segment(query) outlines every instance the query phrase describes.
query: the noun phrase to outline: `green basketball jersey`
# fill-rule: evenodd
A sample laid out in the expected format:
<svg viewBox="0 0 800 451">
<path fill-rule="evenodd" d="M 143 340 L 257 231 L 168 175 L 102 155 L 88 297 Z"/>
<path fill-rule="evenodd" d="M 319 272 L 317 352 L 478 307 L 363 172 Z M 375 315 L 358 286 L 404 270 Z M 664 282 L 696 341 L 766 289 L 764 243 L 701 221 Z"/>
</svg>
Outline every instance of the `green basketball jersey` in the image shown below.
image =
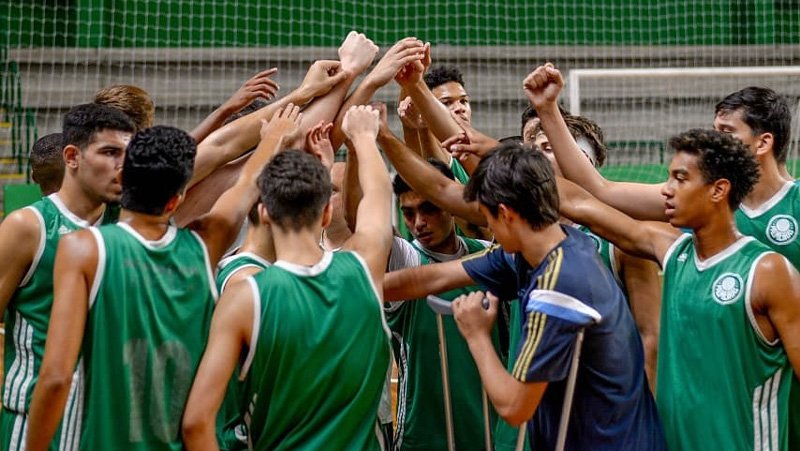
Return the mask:
<svg viewBox="0 0 800 451">
<path fill-rule="evenodd" d="M 788 259 L 796 267 L 800 271 L 800 246 L 798 220 L 800 216 L 800 187 L 793 182 L 787 182 L 774 196 L 757 209 L 750 209 L 742 205 L 736 212 L 736 218 L 737 226 L 742 233 L 753 237 Z M 793 378 L 791 391 L 790 414 L 790 449 L 800 449 L 800 382 L 797 378 Z"/>
<path fill-rule="evenodd" d="M 455 177 L 456 181 L 463 185 L 467 184 L 469 180 L 469 175 L 460 162 L 455 158 L 451 158 L 450 168 L 453 173 Z"/>
<path fill-rule="evenodd" d="M 81 449 L 136 450 L 182 450 L 180 422 L 190 388 L 208 338 L 210 322 L 217 294 L 205 245 L 197 233 L 170 225 L 164 236 L 156 241 L 148 241 L 125 223 L 90 229 L 98 243 L 98 267 L 89 300 L 89 309 L 82 348 L 85 385 L 82 422 Z"/>
<path fill-rule="evenodd" d="M 38 379 L 38 375 L 44 351 L 44 347 L 53 299 L 53 268 L 59 240 L 62 235 L 85 228 L 91 225 L 68 210 L 56 193 L 43 198 L 27 208 L 33 212 L 39 221 L 40 235 L 39 244 L 34 258 L 28 271 L 10 300 L 5 313 L 5 329 L 4 358 L 5 378 L 2 403 L 5 408 L 16 412 L 27 413 L 33 390 Z"/>
<path fill-rule="evenodd" d="M 380 298 L 364 261 L 353 251 L 334 252 L 326 252 L 320 262 L 310 268 L 280 261 L 248 279 L 253 293 L 255 319 L 251 345 L 241 372 L 247 378 L 245 393 L 248 406 L 245 417 L 253 450 L 329 449 L 334 450 L 380 450 L 377 413 L 389 361 L 388 330 L 383 316 Z"/>
<path fill-rule="evenodd" d="M 436 315 L 423 299 L 404 302 L 387 310 L 387 320 L 392 331 L 392 345 L 398 369 L 397 419 L 395 433 L 395 449 L 404 450 L 447 449 L 441 367 L 439 359 Z M 479 449 L 484 448 L 484 434 L 480 376 L 466 342 L 461 335 L 452 316 L 444 316 L 443 320 L 447 347 L 450 388 L 456 446 L 458 450 Z M 450 301 L 463 294 L 479 290 L 478 285 L 448 291 L 437 296 Z M 469 254 L 482 251 L 488 246 L 475 239 L 463 238 Z M 421 247 L 415 246 L 422 265 L 431 263 L 432 259 Z"/>
<path fill-rule="evenodd" d="M 658 367 L 657 401 L 669 447 L 676 450 L 787 450 L 787 418 L 789 387 L 792 371 L 786 354 L 779 342 L 766 342 L 755 321 L 750 302 L 753 269 L 760 259 L 769 252 L 768 248 L 751 237 L 742 238 L 715 256 L 702 262 L 698 261 L 691 234 L 680 237 L 671 247 L 664 259 L 664 275 Z"/>
<path fill-rule="evenodd" d="M 243 385 L 239 378 L 239 372 L 237 367 L 228 384 L 228 388 L 217 416 L 217 437 L 221 450 L 229 451 L 247 449 L 247 433 L 242 415 L 243 407 L 242 399 Z M 223 293 L 233 275 L 243 268 L 255 268 L 262 270 L 270 266 L 269 262 L 254 253 L 246 252 L 241 252 L 222 259 L 218 265 L 216 280 L 217 289 Z"/>
</svg>

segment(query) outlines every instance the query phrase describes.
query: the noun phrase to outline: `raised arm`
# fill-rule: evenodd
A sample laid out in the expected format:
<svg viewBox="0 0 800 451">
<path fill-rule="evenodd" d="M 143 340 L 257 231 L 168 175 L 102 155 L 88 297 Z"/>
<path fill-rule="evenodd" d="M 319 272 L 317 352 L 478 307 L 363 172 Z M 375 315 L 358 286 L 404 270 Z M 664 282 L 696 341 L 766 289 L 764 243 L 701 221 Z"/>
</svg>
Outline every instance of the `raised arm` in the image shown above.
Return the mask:
<svg viewBox="0 0 800 451">
<path fill-rule="evenodd" d="M 212 266 L 216 265 L 224 252 L 233 241 L 245 216 L 252 206 L 258 200 L 257 178 L 264 166 L 281 147 L 285 139 L 298 128 L 300 118 L 299 107 L 289 104 L 268 122 L 262 120 L 261 141 L 256 150 L 244 166 L 237 182 L 218 199 L 209 213 L 191 223 L 189 227 L 197 231 L 203 239 L 207 245 Z"/>
<path fill-rule="evenodd" d="M 232 374 L 243 349 L 249 348 L 252 332 L 253 316 L 259 313 L 254 311 L 250 282 L 244 281 L 232 285 L 222 295 L 214 311 L 208 342 L 196 374 L 187 402 L 182 421 L 182 432 L 185 446 L 189 450 L 218 450 L 219 446 L 215 432 L 216 419 Z"/>
<path fill-rule="evenodd" d="M 345 73 L 341 70 L 339 62 L 322 60 L 314 63 L 309 70 L 300 86 L 289 94 L 256 112 L 242 117 L 231 123 L 215 131 L 199 144 L 192 178 L 186 188 L 190 188 L 223 164 L 231 161 L 257 145 L 259 141 L 259 132 L 262 120 L 270 120 L 274 114 L 289 104 L 304 105 L 316 97 L 322 96 L 328 92 L 335 86 L 345 79 Z"/>
<path fill-rule="evenodd" d="M 392 231 L 391 219 L 392 191 L 388 172 L 377 148 L 375 140 L 379 125 L 378 111 L 368 106 L 354 106 L 349 110 L 344 119 L 342 128 L 357 154 L 359 182 L 363 195 L 358 207 L 354 234 L 345 244 L 346 248 L 356 251 L 365 259 L 377 288 L 382 290 L 384 272 L 391 247 Z"/>
<path fill-rule="evenodd" d="M 557 181 L 560 203 L 560 213 L 572 221 L 587 226 L 593 233 L 610 241 L 616 246 L 629 254 L 654 260 L 660 263 L 671 245 L 680 235 L 680 231 L 663 222 L 648 222 L 635 220 L 621 212 L 595 198 L 585 190 L 569 180 L 558 177 Z"/>
<path fill-rule="evenodd" d="M 440 208 L 477 225 L 486 226 L 486 219 L 480 212 L 476 202 L 468 203 L 463 200 L 463 185 L 449 179 L 408 148 L 393 134 L 384 120 L 381 125 L 378 140 L 385 154 L 397 171 L 415 192 L 432 202 Z"/>
<path fill-rule="evenodd" d="M 425 66 L 422 61 L 416 61 L 404 66 L 395 79 L 408 94 L 424 120 L 438 140 L 443 141 L 463 131 L 452 117 L 447 107 L 438 100 L 424 82 L 423 77 Z M 425 43 L 425 58 L 430 60 L 430 43 Z"/>
<path fill-rule="evenodd" d="M 54 298 L 50 318 L 43 361 L 31 403 L 28 430 L 33 432 L 27 435 L 27 450 L 48 450 L 63 415 L 83 338 L 85 325 L 88 314 L 90 288 L 93 284 L 98 261 L 98 251 L 96 241 L 89 230 L 82 230 L 62 237 L 59 243 L 54 266 Z"/>
<path fill-rule="evenodd" d="M 637 219 L 646 220 L 666 221 L 663 206 L 663 199 L 660 194 L 661 184 L 652 185 L 646 184 L 617 182 L 609 181 L 596 171 L 589 160 L 584 155 L 570 133 L 561 115 L 556 103 L 558 96 L 564 85 L 560 72 L 554 68 L 552 64 L 548 63 L 539 67 L 527 76 L 523 83 L 523 88 L 531 103 L 538 113 L 542 127 L 552 147 L 560 168 L 566 178 L 578 184 L 600 200 Z"/>
<path fill-rule="evenodd" d="M 211 133 L 221 127 L 228 118 L 240 111 L 256 99 L 260 97 L 268 100 L 273 98 L 279 87 L 270 77 L 277 72 L 277 68 L 273 68 L 260 72 L 248 80 L 224 103 L 216 109 L 199 124 L 190 134 L 194 138 L 195 142 L 200 143 Z"/>
</svg>

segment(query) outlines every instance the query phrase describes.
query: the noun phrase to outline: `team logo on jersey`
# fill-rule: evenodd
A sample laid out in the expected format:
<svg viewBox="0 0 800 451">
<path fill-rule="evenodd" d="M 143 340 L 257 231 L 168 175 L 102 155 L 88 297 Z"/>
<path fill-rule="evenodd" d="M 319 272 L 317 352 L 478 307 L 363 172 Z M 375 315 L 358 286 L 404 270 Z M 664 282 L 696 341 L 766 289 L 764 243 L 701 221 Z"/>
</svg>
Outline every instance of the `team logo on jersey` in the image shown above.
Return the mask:
<svg viewBox="0 0 800 451">
<path fill-rule="evenodd" d="M 735 302 L 739 297 L 742 291 L 743 285 L 743 280 L 738 274 L 730 273 L 725 273 L 717 278 L 712 287 L 712 296 L 716 302 L 724 305 Z"/>
<path fill-rule="evenodd" d="M 72 230 L 62 224 L 58 229 L 57 231 L 59 235 L 64 235 L 72 232 Z"/>
<path fill-rule="evenodd" d="M 766 232 L 767 237 L 773 244 L 780 245 L 785 245 L 791 243 L 796 239 L 798 230 L 798 224 L 796 219 L 788 215 L 776 215 L 770 219 L 767 225 Z"/>
</svg>

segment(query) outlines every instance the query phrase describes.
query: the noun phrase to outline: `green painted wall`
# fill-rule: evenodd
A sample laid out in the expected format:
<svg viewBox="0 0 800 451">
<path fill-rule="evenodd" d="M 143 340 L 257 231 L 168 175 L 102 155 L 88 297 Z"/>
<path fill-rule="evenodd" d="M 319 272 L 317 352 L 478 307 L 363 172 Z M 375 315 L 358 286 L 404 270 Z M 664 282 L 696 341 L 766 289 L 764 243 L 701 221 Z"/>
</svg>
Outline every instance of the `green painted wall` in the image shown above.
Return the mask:
<svg viewBox="0 0 800 451">
<path fill-rule="evenodd" d="M 12 46 L 159 47 L 336 46 L 349 29 L 364 31 L 379 44 L 384 45 L 410 34 L 437 44 L 465 45 L 600 44 L 629 45 L 642 44 L 687 45 L 774 44 L 800 43 L 800 2 L 793 0 L 612 0 L 416 0 L 400 1 L 360 0 L 193 0 L 89 0 L 24 2 L 20 0 L 1 0 L 0 22 L 3 44 Z"/>
</svg>

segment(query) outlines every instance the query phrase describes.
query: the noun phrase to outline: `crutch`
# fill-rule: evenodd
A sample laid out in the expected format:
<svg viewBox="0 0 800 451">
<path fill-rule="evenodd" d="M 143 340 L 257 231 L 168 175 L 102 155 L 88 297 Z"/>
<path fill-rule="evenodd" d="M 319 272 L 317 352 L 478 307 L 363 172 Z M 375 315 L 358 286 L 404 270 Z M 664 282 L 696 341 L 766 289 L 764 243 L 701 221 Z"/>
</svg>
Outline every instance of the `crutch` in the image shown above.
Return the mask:
<svg viewBox="0 0 800 451">
<path fill-rule="evenodd" d="M 441 368 L 447 432 L 448 450 L 453 451 L 455 450 L 452 412 L 447 360 L 447 353 L 443 322 L 443 316 L 447 315 L 449 316 L 453 315 L 452 306 L 450 302 L 433 295 L 428 295 L 427 300 L 428 306 L 436 313 L 437 329 L 439 344 L 440 360 Z M 484 431 L 486 450 L 493 450 L 491 438 L 491 425 L 489 413 L 488 400 L 486 392 L 482 388 L 482 402 L 484 421 Z M 484 308 L 489 308 L 488 299 L 484 298 L 483 304 Z"/>
</svg>

